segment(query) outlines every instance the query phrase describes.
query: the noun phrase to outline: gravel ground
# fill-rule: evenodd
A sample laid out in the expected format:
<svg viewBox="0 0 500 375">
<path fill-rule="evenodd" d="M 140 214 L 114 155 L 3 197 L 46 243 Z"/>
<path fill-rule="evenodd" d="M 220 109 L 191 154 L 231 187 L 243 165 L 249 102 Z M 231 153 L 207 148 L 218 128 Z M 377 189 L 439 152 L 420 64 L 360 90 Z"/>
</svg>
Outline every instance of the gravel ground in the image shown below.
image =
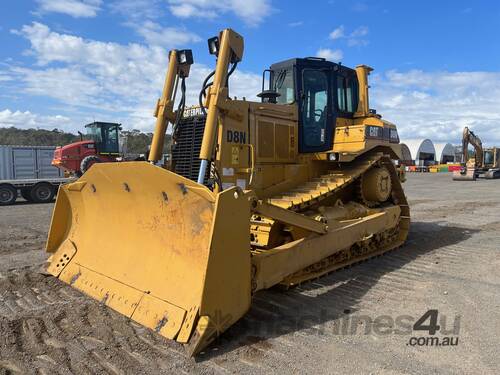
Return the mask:
<svg viewBox="0 0 500 375">
<path fill-rule="evenodd" d="M 182 347 L 126 319 L 53 278 L 38 273 L 46 258 L 43 248 L 53 206 L 22 203 L 0 208 L 0 373 L 39 373 L 43 374 L 98 373 L 124 374 L 133 373 L 261 373 L 273 371 L 284 373 L 420 374 L 497 373 L 500 366 L 498 337 L 500 330 L 500 181 L 452 182 L 450 174 L 410 174 L 405 186 L 412 212 L 411 232 L 406 245 L 385 255 L 340 271 L 288 291 L 271 290 L 258 293 L 248 314 L 196 359 L 186 358 Z M 439 329 L 432 337 L 427 331 L 412 331 L 412 324 L 428 310 L 437 310 Z M 442 345 L 450 338 L 453 346 Z M 442 344 L 436 347 L 434 337 Z"/>
</svg>

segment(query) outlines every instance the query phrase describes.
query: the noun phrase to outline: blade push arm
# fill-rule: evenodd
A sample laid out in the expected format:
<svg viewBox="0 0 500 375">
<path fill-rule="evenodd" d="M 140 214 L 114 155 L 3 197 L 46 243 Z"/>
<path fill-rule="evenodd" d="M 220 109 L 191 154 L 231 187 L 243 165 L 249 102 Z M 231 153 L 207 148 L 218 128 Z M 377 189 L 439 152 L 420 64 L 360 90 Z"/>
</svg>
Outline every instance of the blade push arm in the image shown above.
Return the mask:
<svg viewBox="0 0 500 375">
<path fill-rule="evenodd" d="M 175 98 L 175 93 L 177 86 L 177 82 L 179 78 L 187 78 L 189 74 L 190 66 L 193 62 L 191 50 L 171 50 L 169 54 L 169 63 L 164 84 L 161 98 L 157 102 L 155 111 L 156 123 L 148 159 L 151 162 L 155 162 L 161 159 L 166 131 L 169 121 L 173 123 L 176 117 L 176 113 L 173 109 Z"/>
<path fill-rule="evenodd" d="M 220 43 L 220 50 L 215 52 L 217 55 L 217 62 L 213 84 L 210 88 L 207 95 L 206 104 L 208 110 L 205 128 L 200 153 L 201 163 L 198 178 L 198 183 L 203 184 L 205 174 L 208 163 L 212 158 L 214 150 L 216 133 L 219 113 L 219 108 L 224 100 L 228 97 L 226 85 L 227 82 L 229 62 L 235 63 L 241 60 L 243 53 L 243 38 L 231 29 L 226 29 L 221 32 L 219 37 Z"/>
</svg>

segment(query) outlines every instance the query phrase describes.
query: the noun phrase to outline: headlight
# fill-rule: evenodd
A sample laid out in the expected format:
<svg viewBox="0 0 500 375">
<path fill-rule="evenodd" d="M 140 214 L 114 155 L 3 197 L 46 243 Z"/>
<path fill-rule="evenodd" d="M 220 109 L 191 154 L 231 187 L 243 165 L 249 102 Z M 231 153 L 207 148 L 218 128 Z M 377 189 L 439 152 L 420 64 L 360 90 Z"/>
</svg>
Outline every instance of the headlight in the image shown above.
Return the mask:
<svg viewBox="0 0 500 375">
<path fill-rule="evenodd" d="M 193 64 L 193 59 L 192 50 L 188 49 L 184 50 L 181 50 L 177 52 L 177 56 L 178 62 L 180 65 L 189 65 Z"/>
<path fill-rule="evenodd" d="M 219 45 L 219 39 L 216 35 L 215 37 L 208 39 L 208 45 L 209 53 L 213 55 L 218 55 Z"/>
</svg>

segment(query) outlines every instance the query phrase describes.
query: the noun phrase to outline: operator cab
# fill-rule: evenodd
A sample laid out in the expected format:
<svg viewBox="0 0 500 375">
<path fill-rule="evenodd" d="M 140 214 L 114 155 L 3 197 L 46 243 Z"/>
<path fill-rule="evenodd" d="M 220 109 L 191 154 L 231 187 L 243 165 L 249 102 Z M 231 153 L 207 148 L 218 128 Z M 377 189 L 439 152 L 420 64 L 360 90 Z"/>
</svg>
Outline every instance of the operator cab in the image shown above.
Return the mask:
<svg viewBox="0 0 500 375">
<path fill-rule="evenodd" d="M 346 118 L 352 118 L 358 107 L 358 82 L 356 71 L 333 62 L 327 61 L 323 58 L 310 57 L 306 58 L 295 58 L 271 65 L 270 69 L 264 71 L 263 76 L 262 93 L 258 95 L 265 102 L 286 105 L 298 105 L 299 115 L 299 153 L 307 153 L 328 151 L 332 148 L 336 121 L 337 117 Z M 264 91 L 266 73 L 268 73 L 269 89 Z"/>
<path fill-rule="evenodd" d="M 494 151 L 492 150 L 484 150 L 483 153 L 483 158 L 485 166 L 490 166 L 494 165 Z"/>
<path fill-rule="evenodd" d="M 120 155 L 119 136 L 119 132 L 121 129 L 121 124 L 116 123 L 100 122 L 95 122 L 85 125 L 85 127 L 87 130 L 87 137 L 94 141 L 97 153 L 98 154 Z"/>
</svg>

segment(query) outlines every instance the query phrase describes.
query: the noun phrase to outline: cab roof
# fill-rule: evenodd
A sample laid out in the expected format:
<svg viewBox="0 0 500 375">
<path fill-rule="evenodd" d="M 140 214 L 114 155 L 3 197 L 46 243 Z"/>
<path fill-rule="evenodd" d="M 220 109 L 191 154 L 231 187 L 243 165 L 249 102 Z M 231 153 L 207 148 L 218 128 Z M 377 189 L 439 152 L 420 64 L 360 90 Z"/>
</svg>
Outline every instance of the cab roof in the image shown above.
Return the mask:
<svg viewBox="0 0 500 375">
<path fill-rule="evenodd" d="M 95 121 L 93 122 L 86 125 L 85 124 L 85 128 L 93 126 L 107 127 L 116 126 L 121 126 L 121 124 L 120 123 L 102 122 Z"/>
<path fill-rule="evenodd" d="M 271 65 L 270 70 L 277 70 L 284 69 L 291 66 L 296 66 L 301 68 L 306 67 L 326 68 L 330 68 L 336 71 L 350 71 L 355 72 L 355 70 L 348 67 L 344 66 L 340 63 L 336 63 L 329 61 L 324 58 L 316 57 L 307 57 L 303 58 L 293 58 L 278 62 Z"/>
</svg>

